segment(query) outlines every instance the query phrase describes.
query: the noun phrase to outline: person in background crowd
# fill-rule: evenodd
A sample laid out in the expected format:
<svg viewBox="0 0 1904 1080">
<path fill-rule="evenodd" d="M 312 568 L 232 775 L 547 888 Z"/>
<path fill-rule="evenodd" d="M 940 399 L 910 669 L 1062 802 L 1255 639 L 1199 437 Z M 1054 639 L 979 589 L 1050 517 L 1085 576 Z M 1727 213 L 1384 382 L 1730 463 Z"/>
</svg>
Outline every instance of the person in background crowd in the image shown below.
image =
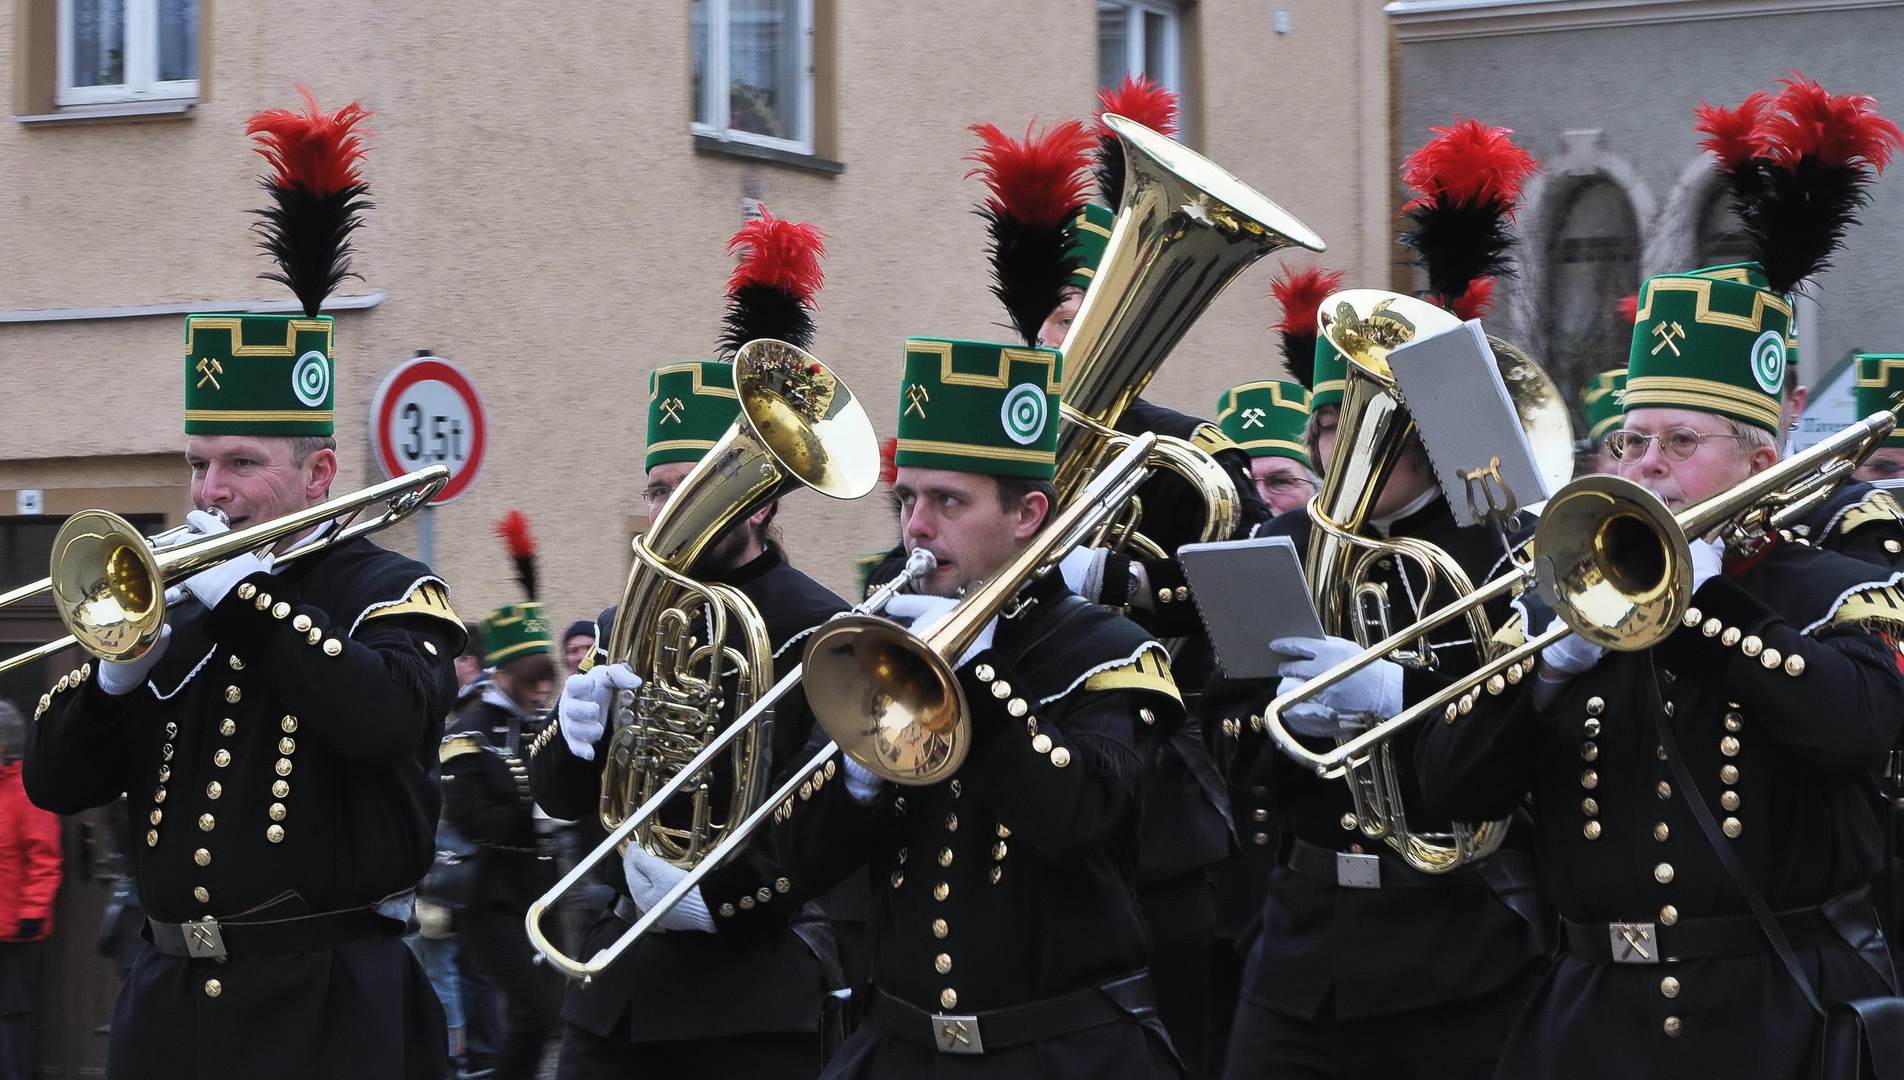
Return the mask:
<svg viewBox="0 0 1904 1080">
<path fill-rule="evenodd" d="M 571 623 L 564 632 L 561 641 L 562 654 L 565 670 L 572 674 L 580 671 L 580 666 L 594 648 L 596 637 L 596 623 L 586 620 L 578 620 Z"/>
<path fill-rule="evenodd" d="M 12 702 L 0 701 L 0 1080 L 34 1080 L 37 1076 L 40 1011 L 40 980 L 45 942 L 53 930 L 54 901 L 61 881 L 62 846 L 60 818 L 29 803 L 22 784 L 20 760 L 25 740 L 26 718 Z"/>
<path fill-rule="evenodd" d="M 1856 415 L 1861 418 L 1881 409 L 1895 408 L 1904 398 L 1904 354 L 1864 354 L 1855 358 L 1860 368 L 1856 389 Z M 1863 462 L 1853 475 L 1856 480 L 1870 483 L 1896 480 L 1904 475 L 1904 419 L 1900 419 L 1900 428 Z"/>
<path fill-rule="evenodd" d="M 1609 474 L 1618 473 L 1618 462 L 1605 445 L 1607 435 L 1619 427 L 1623 413 L 1622 401 L 1628 370 L 1623 366 L 1600 373 L 1588 382 L 1581 391 L 1581 405 L 1588 427 L 1583 471 L 1587 473 Z"/>
</svg>

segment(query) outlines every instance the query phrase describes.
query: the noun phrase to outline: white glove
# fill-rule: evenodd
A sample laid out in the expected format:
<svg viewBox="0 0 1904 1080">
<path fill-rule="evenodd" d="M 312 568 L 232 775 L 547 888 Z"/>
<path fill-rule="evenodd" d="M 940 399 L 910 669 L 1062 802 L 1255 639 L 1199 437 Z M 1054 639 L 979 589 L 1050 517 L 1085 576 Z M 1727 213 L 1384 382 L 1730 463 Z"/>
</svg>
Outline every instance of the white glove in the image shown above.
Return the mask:
<svg viewBox="0 0 1904 1080">
<path fill-rule="evenodd" d="M 1402 710 L 1403 674 L 1399 665 L 1384 659 L 1375 662 L 1310 699 L 1305 705 L 1290 711 L 1294 718 L 1310 721 L 1323 719 L 1315 707 L 1353 716 L 1372 716 L 1385 719 Z M 1343 638 L 1330 636 L 1325 638 L 1279 638 L 1268 643 L 1271 651 L 1293 659 L 1284 660 L 1279 666 L 1279 695 L 1288 693 L 1363 651 L 1356 643 Z"/>
<path fill-rule="evenodd" d="M 1087 574 L 1098 553 L 1095 549 L 1080 546 L 1072 549 L 1060 562 L 1059 570 L 1068 588 L 1073 592 L 1090 599 L 1085 590 Z"/>
<path fill-rule="evenodd" d="M 648 852 L 638 844 L 630 844 L 624 857 L 624 870 L 633 903 L 645 913 L 651 910 L 688 872 Z M 658 919 L 654 925 L 661 930 L 699 931 L 713 933 L 716 929 L 698 885 L 685 893 L 676 905 Z"/>
<path fill-rule="evenodd" d="M 845 767 L 846 777 L 845 784 L 850 796 L 860 805 L 868 805 L 876 799 L 883 788 L 885 781 L 860 764 L 849 755 L 842 755 Z"/>
<path fill-rule="evenodd" d="M 208 609 L 215 608 L 231 589 L 246 578 L 259 572 L 269 573 L 273 566 L 273 557 L 270 553 L 260 556 L 247 552 L 201 572 L 187 579 L 182 585 Z M 202 511 L 193 511 L 186 515 L 187 521 L 196 531 L 206 536 L 213 536 L 229 531 L 229 526 L 217 517 Z"/>
<path fill-rule="evenodd" d="M 617 690 L 637 690 L 643 683 L 627 664 L 616 664 L 592 667 L 588 672 L 571 676 L 566 680 L 558 708 L 558 723 L 565 742 L 574 755 L 584 761 L 594 761 L 596 744 L 603 737 Z"/>
<path fill-rule="evenodd" d="M 1577 676 L 1591 669 L 1602 658 L 1605 649 L 1576 634 L 1564 638 L 1544 648 L 1541 654 L 1543 662 L 1554 669 L 1568 676 Z M 1562 620 L 1556 618 L 1547 627 L 1548 631 L 1564 627 Z"/>
<path fill-rule="evenodd" d="M 911 619 L 910 630 L 915 636 L 922 636 L 939 623 L 960 603 L 960 599 L 925 595 L 904 594 L 891 598 L 884 612 L 889 617 Z M 997 622 L 996 615 L 985 626 L 954 667 L 961 667 L 979 653 L 991 647 Z"/>
<path fill-rule="evenodd" d="M 1721 574 L 1723 565 L 1724 547 L 1720 541 L 1706 541 L 1695 539 L 1689 543 L 1693 572 L 1693 587 L 1694 593 L 1710 579 Z"/>
<path fill-rule="evenodd" d="M 169 623 L 162 626 L 159 638 L 145 654 L 137 659 L 126 663 L 102 661 L 98 664 L 97 679 L 101 689 L 110 695 L 121 696 L 132 692 L 145 683 L 150 672 L 160 660 L 169 646 L 171 631 Z"/>
</svg>

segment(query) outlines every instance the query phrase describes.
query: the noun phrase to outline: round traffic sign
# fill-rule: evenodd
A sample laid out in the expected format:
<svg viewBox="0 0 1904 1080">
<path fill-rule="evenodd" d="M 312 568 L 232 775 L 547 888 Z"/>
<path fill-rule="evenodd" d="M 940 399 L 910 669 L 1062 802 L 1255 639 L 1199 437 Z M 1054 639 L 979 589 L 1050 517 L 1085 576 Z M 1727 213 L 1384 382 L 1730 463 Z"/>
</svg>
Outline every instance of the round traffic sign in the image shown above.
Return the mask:
<svg viewBox="0 0 1904 1080">
<path fill-rule="evenodd" d="M 448 465 L 453 475 L 431 504 L 444 504 L 461 495 L 475 479 L 482 463 L 486 441 L 486 419 L 481 399 L 468 375 L 449 362 L 435 356 L 419 356 L 399 366 L 387 376 L 377 391 L 371 412 L 371 434 L 377 459 L 387 476 L 394 477 L 435 464 Z"/>
</svg>

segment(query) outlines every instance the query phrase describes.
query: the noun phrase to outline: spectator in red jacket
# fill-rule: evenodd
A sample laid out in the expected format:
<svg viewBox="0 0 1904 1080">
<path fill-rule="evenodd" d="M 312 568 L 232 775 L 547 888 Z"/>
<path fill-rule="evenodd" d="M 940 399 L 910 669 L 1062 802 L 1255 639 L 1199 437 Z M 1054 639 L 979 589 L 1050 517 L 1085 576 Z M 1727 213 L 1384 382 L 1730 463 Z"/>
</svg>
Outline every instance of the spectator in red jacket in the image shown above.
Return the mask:
<svg viewBox="0 0 1904 1080">
<path fill-rule="evenodd" d="M 0 701 L 0 1080 L 28 1080 L 37 1074 L 40 980 L 45 939 L 52 933 L 54 901 L 61 880 L 61 825 L 58 817 L 29 803 L 23 788 L 20 763 L 27 727 L 21 711 L 10 702 Z"/>
</svg>

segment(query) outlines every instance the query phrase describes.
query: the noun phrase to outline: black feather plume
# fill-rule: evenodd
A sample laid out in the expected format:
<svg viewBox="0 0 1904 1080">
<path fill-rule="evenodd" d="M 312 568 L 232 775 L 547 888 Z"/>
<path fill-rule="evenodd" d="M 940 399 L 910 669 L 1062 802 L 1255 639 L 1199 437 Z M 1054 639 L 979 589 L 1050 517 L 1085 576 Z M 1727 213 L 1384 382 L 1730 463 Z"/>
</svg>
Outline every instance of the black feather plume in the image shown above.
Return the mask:
<svg viewBox="0 0 1904 1080">
<path fill-rule="evenodd" d="M 815 325 L 807 305 L 786 290 L 759 283 L 749 283 L 731 291 L 719 341 L 719 354 L 730 357 L 748 342 L 762 338 L 772 338 L 790 343 L 802 349 L 809 349 L 815 334 Z"/>
<path fill-rule="evenodd" d="M 274 205 L 252 211 L 263 219 L 252 226 L 260 237 L 260 245 L 278 264 L 279 270 L 258 276 L 287 285 L 299 301 L 306 316 L 317 316 L 323 302 L 347 277 L 362 277 L 351 269 L 349 236 L 363 225 L 359 214 L 374 208 L 364 184 L 354 184 L 320 196 L 298 186 L 282 186 L 269 178 L 260 178 L 261 185 L 272 195 Z"/>
<path fill-rule="evenodd" d="M 988 205 L 974 211 L 988 223 L 994 280 L 991 292 L 1007 310 L 1013 329 L 1027 345 L 1036 345 L 1046 317 L 1062 303 L 1063 293 L 1080 262 L 1070 253 L 1072 238 L 1062 229 L 1028 223 L 1000 214 Z"/>
<path fill-rule="evenodd" d="M 1466 292 L 1471 283 L 1481 278 L 1513 276 L 1515 269 L 1509 254 L 1516 241 L 1510 228 L 1509 210 L 1496 204 L 1452 205 L 1440 200 L 1415 207 L 1404 214 L 1414 226 L 1400 235 L 1400 243 L 1418 253 L 1412 264 L 1427 272 L 1429 293 L 1439 296 L 1457 297 Z"/>
</svg>

